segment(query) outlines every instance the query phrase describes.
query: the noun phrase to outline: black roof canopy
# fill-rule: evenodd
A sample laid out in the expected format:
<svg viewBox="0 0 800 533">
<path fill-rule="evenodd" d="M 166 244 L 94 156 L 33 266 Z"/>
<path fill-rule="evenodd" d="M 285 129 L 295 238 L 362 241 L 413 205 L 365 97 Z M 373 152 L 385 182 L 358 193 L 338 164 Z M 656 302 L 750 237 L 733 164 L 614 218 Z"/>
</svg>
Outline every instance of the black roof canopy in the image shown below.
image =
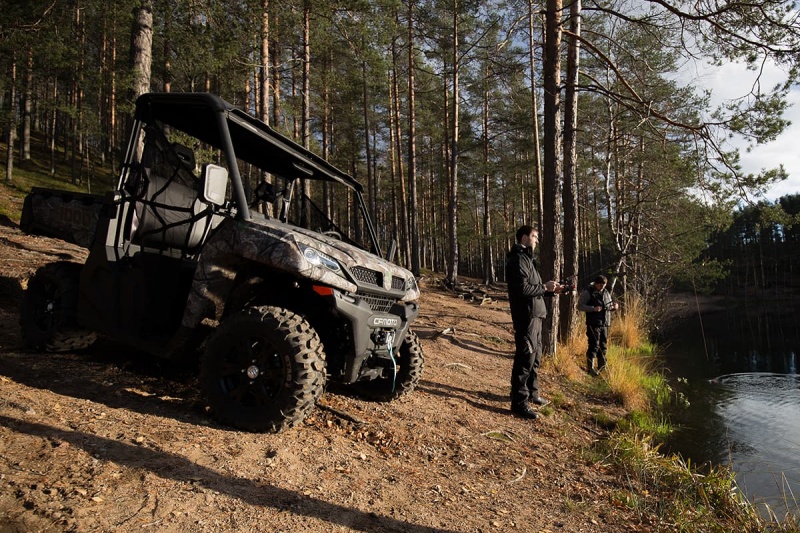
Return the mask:
<svg viewBox="0 0 800 533">
<path fill-rule="evenodd" d="M 339 182 L 360 192 L 364 189 L 357 181 L 322 158 L 274 130 L 266 124 L 235 107 L 219 97 L 210 93 L 148 93 L 139 97 L 136 102 L 135 118 L 149 124 L 156 120 L 182 131 L 214 147 L 225 151 L 226 142 L 224 128 L 220 128 L 220 113 L 225 117 L 236 158 L 243 160 L 267 172 L 287 178 L 303 177 L 310 179 Z"/>
</svg>

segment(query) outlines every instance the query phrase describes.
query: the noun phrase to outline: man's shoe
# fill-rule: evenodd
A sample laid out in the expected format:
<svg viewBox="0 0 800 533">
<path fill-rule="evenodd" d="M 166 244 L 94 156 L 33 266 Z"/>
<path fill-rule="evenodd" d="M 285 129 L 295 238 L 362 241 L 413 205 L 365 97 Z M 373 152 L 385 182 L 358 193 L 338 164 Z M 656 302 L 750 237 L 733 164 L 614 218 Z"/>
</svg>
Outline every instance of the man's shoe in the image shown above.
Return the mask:
<svg viewBox="0 0 800 533">
<path fill-rule="evenodd" d="M 532 409 L 531 409 L 529 405 L 524 405 L 519 407 L 512 407 L 511 411 L 516 415 L 523 418 L 534 420 L 538 418 L 538 413 Z"/>
<path fill-rule="evenodd" d="M 595 377 L 599 375 L 597 371 L 590 367 L 590 368 L 587 369 L 587 373 L 591 376 L 595 376 Z"/>
<path fill-rule="evenodd" d="M 541 407 L 548 405 L 550 402 L 550 400 L 537 396 L 538 397 L 533 397 L 529 398 L 529 403 L 532 403 L 537 405 Z"/>
</svg>

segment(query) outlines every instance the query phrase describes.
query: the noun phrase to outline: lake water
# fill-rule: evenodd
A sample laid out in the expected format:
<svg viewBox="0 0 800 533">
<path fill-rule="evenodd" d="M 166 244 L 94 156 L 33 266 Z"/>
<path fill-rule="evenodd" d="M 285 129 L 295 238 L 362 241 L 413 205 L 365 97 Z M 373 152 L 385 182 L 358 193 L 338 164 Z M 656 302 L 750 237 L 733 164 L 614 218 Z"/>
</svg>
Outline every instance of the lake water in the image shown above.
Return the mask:
<svg viewBox="0 0 800 533">
<path fill-rule="evenodd" d="M 677 452 L 695 464 L 708 462 L 730 466 L 740 488 L 766 517 L 767 507 L 780 518 L 788 512 L 800 516 L 800 374 L 800 336 L 796 319 L 786 306 L 768 304 L 743 313 L 740 306 L 723 306 L 716 311 L 703 313 L 701 321 L 696 315 L 683 322 L 670 336 L 665 358 L 670 377 L 687 379 L 682 383 L 676 381 L 676 388 L 686 394 L 691 406 L 675 416 L 675 422 L 681 426 L 666 447 L 667 451 Z"/>
</svg>

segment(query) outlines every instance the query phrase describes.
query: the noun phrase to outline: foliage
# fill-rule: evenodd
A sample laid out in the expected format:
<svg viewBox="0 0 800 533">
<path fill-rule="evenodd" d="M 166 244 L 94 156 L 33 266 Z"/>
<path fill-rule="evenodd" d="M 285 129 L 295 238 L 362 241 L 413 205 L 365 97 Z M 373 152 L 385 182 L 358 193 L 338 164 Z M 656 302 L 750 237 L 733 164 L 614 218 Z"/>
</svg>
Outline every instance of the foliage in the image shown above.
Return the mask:
<svg viewBox="0 0 800 533">
<path fill-rule="evenodd" d="M 386 240 L 395 235 L 407 243 L 410 237 L 402 221 L 403 195 L 408 193 L 409 54 L 414 57 L 419 234 L 423 267 L 443 271 L 447 249 L 445 216 L 452 151 L 454 19 L 459 23 L 460 116 L 457 244 L 461 250 L 459 271 L 475 276 L 486 272 L 482 250 L 488 244 L 501 277 L 504 252 L 517 225 L 537 220 L 534 132 L 542 110 L 533 108 L 532 86 L 541 87 L 541 28 L 525 19 L 531 4 L 522 0 L 466 2 L 380 0 L 352 2 L 267 2 L 270 57 L 261 57 L 265 3 L 258 1 L 160 0 L 154 3 L 152 90 L 211 91 L 254 114 L 261 95 L 260 75 L 267 75 L 271 125 L 299 141 L 303 97 L 310 104 L 311 147 L 363 182 L 374 198 L 369 204 Z M 598 270 L 623 277 L 622 292 L 634 292 L 649 302 L 656 288 L 673 282 L 708 287 L 725 272 L 726 261 L 705 252 L 710 232 L 723 232 L 735 198 L 753 194 L 786 175 L 780 167 L 749 176 L 741 172 L 738 153 L 727 144 L 728 135 L 738 135 L 753 143 L 767 142 L 785 128 L 786 92 L 796 78 L 797 23 L 781 2 L 729 3 L 717 11 L 704 4 L 658 1 L 641 8 L 622 2 L 587 3 L 583 15 L 577 167 L 583 256 L 580 272 L 571 272 L 582 286 Z M 94 174 L 115 173 L 128 130 L 132 76 L 129 63 L 133 0 L 109 3 L 96 0 L 54 3 L 37 0 L 9 3 L 0 26 L 0 77 L 3 129 L 13 116 L 20 130 L 29 75 L 32 125 L 42 162 L 57 152 L 66 164 L 53 169 L 62 182 L 85 188 Z M 711 61 L 741 61 L 753 67 L 770 62 L 785 68 L 785 79 L 771 87 L 756 83 L 741 97 L 712 108 L 710 95 L 677 74 L 695 57 Z M 310 94 L 303 95 L 303 7 L 310 7 Z M 17 99 L 10 102 L 11 68 L 16 67 Z M 413 12 L 414 48 L 409 50 L 408 15 Z"/>
<path fill-rule="evenodd" d="M 786 195 L 775 202 L 763 201 L 755 204 L 742 206 L 733 214 L 730 226 L 714 233 L 710 238 L 701 260 L 707 263 L 725 264 L 730 275 L 714 286 L 726 292 L 733 292 L 747 287 L 770 288 L 776 289 L 797 287 L 800 283 L 796 275 L 799 247 L 800 226 L 798 219 L 800 195 Z"/>
</svg>

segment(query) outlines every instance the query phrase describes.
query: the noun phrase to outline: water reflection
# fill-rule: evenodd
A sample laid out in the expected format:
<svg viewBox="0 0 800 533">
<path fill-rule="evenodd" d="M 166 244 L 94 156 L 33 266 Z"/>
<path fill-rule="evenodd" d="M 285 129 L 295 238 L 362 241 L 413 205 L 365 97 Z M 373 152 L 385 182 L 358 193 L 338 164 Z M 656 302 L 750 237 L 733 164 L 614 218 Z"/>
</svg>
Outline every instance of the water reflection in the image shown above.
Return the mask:
<svg viewBox="0 0 800 533">
<path fill-rule="evenodd" d="M 800 496 L 800 462 L 797 455 L 800 447 L 800 376 L 770 373 L 744 373 L 718 377 L 711 385 L 718 389 L 715 393 L 717 400 L 715 405 L 716 417 L 723 425 L 725 441 L 718 442 L 719 449 L 718 454 L 723 452 L 727 440 L 728 461 L 736 476 L 737 484 L 746 495 L 758 503 L 766 503 L 781 517 L 789 510 L 795 511 L 798 507 L 793 494 Z"/>
<path fill-rule="evenodd" d="M 776 313 L 780 308 L 787 312 L 787 306 L 780 305 L 741 312 L 742 306 L 725 303 L 717 313 L 704 313 L 702 321 L 697 317 L 680 325 L 667 348 L 667 364 L 673 376 L 687 378 L 689 385 L 685 392 L 691 404 L 690 410 L 678 414 L 676 421 L 680 428 L 667 445 L 666 450 L 679 453 L 696 464 L 708 462 L 730 466 L 742 491 L 764 511 L 767 504 L 780 518 L 787 512 L 800 516 L 800 383 L 797 355 L 800 350 L 800 335 L 793 312 Z"/>
</svg>

